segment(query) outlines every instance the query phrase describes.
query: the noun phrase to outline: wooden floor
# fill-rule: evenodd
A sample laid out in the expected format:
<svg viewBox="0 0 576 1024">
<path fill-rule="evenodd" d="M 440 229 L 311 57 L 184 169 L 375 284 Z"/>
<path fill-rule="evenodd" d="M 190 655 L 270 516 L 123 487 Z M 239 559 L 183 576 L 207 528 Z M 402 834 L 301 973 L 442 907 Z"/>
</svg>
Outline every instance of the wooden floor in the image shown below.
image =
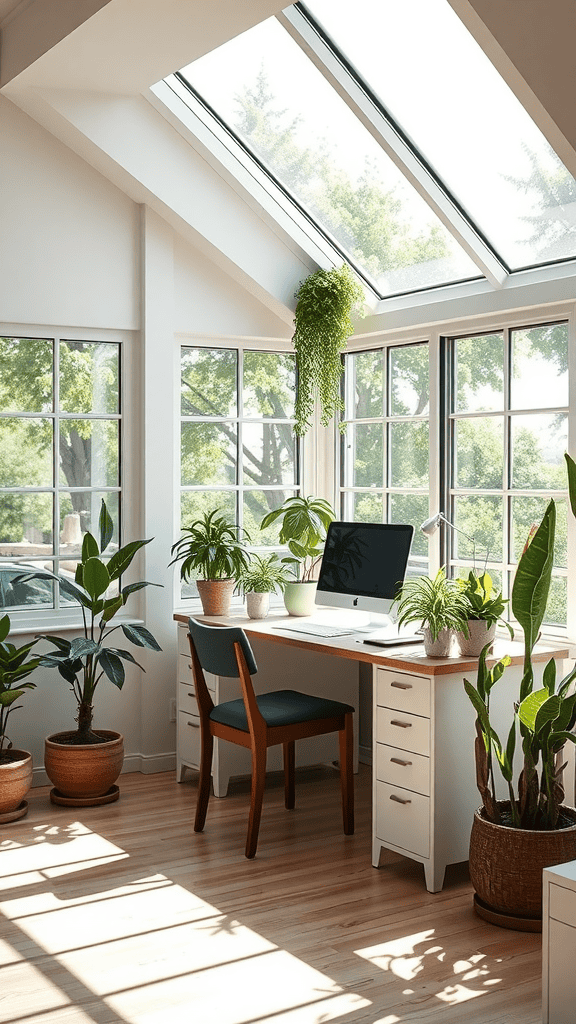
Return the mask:
<svg viewBox="0 0 576 1024">
<path fill-rule="evenodd" d="M 0 829 L 0 1020 L 36 1024 L 216 1024 L 396 1024 L 400 1022 L 488 1024 L 538 1024 L 541 1020 L 541 936 L 502 930 L 475 917 L 465 864 L 449 868 L 443 893 L 428 894 L 421 866 L 390 853 L 379 871 L 370 864 L 370 771 L 364 765 L 357 780 L 357 832 L 352 838 L 342 835 L 337 772 L 328 766 L 298 771 L 296 810 L 284 810 L 281 777 L 269 776 L 257 859 L 248 863 L 243 854 L 249 797 L 247 780 L 235 780 L 226 800 L 211 799 L 205 833 L 196 836 L 191 829 L 196 793 L 196 775 L 177 785 L 172 774 L 122 776 L 120 801 L 102 808 L 72 809 L 50 805 L 46 788 L 31 791 L 27 818 Z"/>
</svg>

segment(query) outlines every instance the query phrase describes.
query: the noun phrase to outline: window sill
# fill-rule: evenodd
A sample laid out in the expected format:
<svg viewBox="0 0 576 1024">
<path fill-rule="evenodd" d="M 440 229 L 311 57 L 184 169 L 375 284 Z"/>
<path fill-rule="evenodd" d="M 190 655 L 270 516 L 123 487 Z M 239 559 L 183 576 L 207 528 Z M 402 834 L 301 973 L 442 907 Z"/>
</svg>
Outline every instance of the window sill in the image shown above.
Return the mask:
<svg viewBox="0 0 576 1024">
<path fill-rule="evenodd" d="M 23 619 L 19 621 L 11 616 L 10 637 L 18 635 L 35 635 L 39 633 L 54 634 L 83 631 L 84 625 L 81 617 L 76 611 L 72 613 L 65 613 L 58 615 L 48 615 L 44 618 L 39 617 L 34 623 Z M 124 624 L 145 624 L 141 618 L 130 616 L 116 616 L 113 621 L 113 626 Z"/>
</svg>

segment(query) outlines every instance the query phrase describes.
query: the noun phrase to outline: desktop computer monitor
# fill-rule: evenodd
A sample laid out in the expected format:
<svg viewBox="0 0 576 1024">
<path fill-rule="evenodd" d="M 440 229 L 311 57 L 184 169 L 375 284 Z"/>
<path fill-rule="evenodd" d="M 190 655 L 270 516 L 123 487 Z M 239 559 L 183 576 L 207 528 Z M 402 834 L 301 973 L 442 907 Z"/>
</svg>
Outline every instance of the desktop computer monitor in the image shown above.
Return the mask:
<svg viewBox="0 0 576 1024">
<path fill-rule="evenodd" d="M 332 522 L 329 527 L 319 575 L 315 604 L 370 612 L 385 616 L 390 622 L 393 600 L 404 580 L 414 529 L 412 525 L 344 522 Z"/>
</svg>

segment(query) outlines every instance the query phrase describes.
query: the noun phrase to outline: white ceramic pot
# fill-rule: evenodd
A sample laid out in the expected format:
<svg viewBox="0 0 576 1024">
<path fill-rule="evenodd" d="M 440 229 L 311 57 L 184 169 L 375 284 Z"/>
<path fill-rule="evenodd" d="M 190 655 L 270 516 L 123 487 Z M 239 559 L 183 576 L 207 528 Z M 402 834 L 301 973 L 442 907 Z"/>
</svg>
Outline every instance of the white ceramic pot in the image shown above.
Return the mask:
<svg viewBox="0 0 576 1024">
<path fill-rule="evenodd" d="M 317 586 L 317 581 L 309 581 L 305 582 L 300 582 L 286 583 L 284 593 L 284 600 L 286 609 L 290 615 L 299 616 L 307 616 L 313 613 L 315 605 L 315 598 Z"/>
<path fill-rule="evenodd" d="M 248 617 L 252 619 L 265 619 L 269 610 L 270 594 L 267 592 L 248 592 L 246 595 L 246 606 Z"/>
<path fill-rule="evenodd" d="M 455 658 L 459 657 L 461 652 L 460 641 L 462 634 L 454 629 L 444 629 L 440 631 L 436 640 L 432 640 L 432 633 L 429 627 L 423 625 L 422 630 L 424 638 L 425 655 L 429 657 L 450 658 Z"/>
<path fill-rule="evenodd" d="M 460 648 L 462 656 L 479 657 L 485 645 L 493 642 L 496 631 L 496 622 L 489 626 L 485 620 L 468 620 L 468 627 L 469 635 L 460 634 Z"/>
</svg>

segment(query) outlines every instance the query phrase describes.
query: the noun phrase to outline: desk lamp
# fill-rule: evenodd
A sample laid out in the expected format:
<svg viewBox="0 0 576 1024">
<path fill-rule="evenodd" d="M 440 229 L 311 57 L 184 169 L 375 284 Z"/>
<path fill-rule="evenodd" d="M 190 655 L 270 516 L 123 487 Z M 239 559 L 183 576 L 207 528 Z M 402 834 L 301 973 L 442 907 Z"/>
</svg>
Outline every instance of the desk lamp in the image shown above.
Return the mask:
<svg viewBox="0 0 576 1024">
<path fill-rule="evenodd" d="M 429 538 L 434 535 L 443 522 L 456 532 L 459 532 L 471 542 L 473 546 L 473 561 L 475 564 L 475 538 L 468 535 L 465 532 L 458 528 L 446 518 L 443 512 L 439 511 L 432 516 L 423 523 L 420 528 L 426 537 Z"/>
</svg>

